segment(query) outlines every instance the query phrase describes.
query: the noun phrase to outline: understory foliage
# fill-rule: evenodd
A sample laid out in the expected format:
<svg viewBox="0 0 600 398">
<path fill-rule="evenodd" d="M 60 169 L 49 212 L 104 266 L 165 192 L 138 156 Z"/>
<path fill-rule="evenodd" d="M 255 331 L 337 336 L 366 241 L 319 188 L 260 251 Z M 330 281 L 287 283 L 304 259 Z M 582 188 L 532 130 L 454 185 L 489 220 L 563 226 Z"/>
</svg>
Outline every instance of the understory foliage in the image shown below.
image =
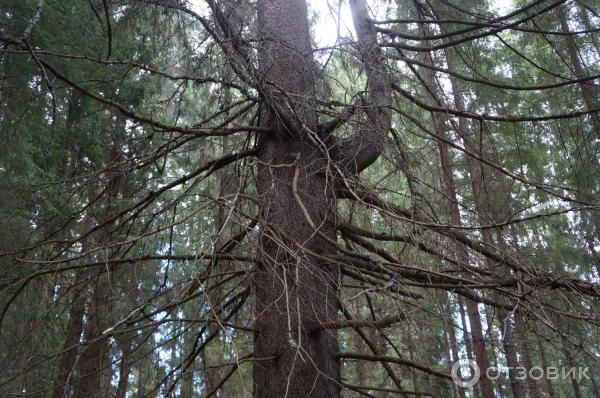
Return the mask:
<svg viewBox="0 0 600 398">
<path fill-rule="evenodd" d="M 315 0 L 306 5 L 305 0 L 1 0 L 0 5 L 0 395 L 42 397 L 384 397 L 521 398 L 600 397 L 600 1 L 513 0 L 501 6 L 491 0 Z M 484 377 L 473 387 L 459 388 L 452 380 L 451 369 L 458 359 L 471 359 L 484 371 L 493 366 L 506 370 L 495 381 Z M 582 377 L 524 378 L 514 369 L 586 369 Z"/>
</svg>

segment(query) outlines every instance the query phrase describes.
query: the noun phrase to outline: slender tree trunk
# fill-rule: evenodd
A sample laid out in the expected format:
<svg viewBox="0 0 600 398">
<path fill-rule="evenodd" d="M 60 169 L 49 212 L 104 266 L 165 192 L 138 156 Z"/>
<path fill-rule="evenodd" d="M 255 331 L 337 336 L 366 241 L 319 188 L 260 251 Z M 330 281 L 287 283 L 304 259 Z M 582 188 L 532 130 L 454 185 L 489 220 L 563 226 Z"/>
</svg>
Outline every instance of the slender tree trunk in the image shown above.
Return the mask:
<svg viewBox="0 0 600 398">
<path fill-rule="evenodd" d="M 450 348 L 450 352 L 452 356 L 452 361 L 457 362 L 460 358 L 457 340 L 454 326 L 454 322 L 452 318 L 453 310 L 451 303 L 451 298 L 448 294 L 448 301 L 449 305 L 444 318 L 445 324 L 445 330 L 448 336 L 449 344 Z M 460 398 L 466 398 L 465 390 L 453 385 L 453 396 Z"/>
<path fill-rule="evenodd" d="M 427 361 L 432 368 L 435 368 L 437 364 L 436 359 L 436 347 L 433 343 L 435 342 L 435 334 L 433 328 L 429 328 L 428 333 L 424 333 L 422 337 L 425 337 L 429 342 L 423 342 L 425 348 L 425 352 L 427 356 Z M 442 398 L 440 386 L 439 379 L 440 378 L 430 375 L 427 376 L 428 386 L 428 390 L 432 395 L 433 398 Z"/>
<path fill-rule="evenodd" d="M 458 298 L 459 311 L 461 319 L 461 323 L 463 338 L 467 354 L 467 358 L 476 362 L 476 357 L 473 345 L 472 333 L 469 333 L 467 312 L 465 310 L 465 300 L 462 296 Z M 478 388 L 474 388 L 473 391 L 475 398 L 482 396 Z"/>
<path fill-rule="evenodd" d="M 356 361 L 356 377 L 357 385 L 363 386 L 367 384 L 370 365 L 368 362 L 362 361 Z M 360 337 L 357 333 L 353 333 L 352 338 L 354 349 L 358 354 L 365 354 L 365 342 Z M 355 314 L 360 314 L 361 303 L 358 299 L 355 303 L 355 308 L 354 310 Z"/>
<path fill-rule="evenodd" d="M 577 4 L 578 14 L 580 20 L 586 30 L 591 31 L 595 29 L 592 25 L 586 10 L 581 4 Z M 591 34 L 590 36 L 598 56 L 600 57 L 600 42 L 598 38 L 597 34 Z"/>
<path fill-rule="evenodd" d="M 148 373 L 149 359 L 148 354 L 143 355 L 136 365 L 137 375 L 137 382 L 136 389 L 135 398 L 144 398 L 146 395 L 146 385 L 148 377 Z"/>
<path fill-rule="evenodd" d="M 109 338 L 103 334 L 108 324 L 113 307 L 110 297 L 111 289 L 108 279 L 114 268 L 109 265 L 109 269 L 99 268 L 95 276 L 95 286 L 88 310 L 85 337 L 86 343 L 80 356 L 78 366 L 78 379 L 74 387 L 73 398 L 104 397 L 110 384 L 112 372 L 108 355 L 110 344 Z M 97 185 L 98 192 L 106 190 L 102 211 L 102 219 L 109 218 L 114 207 L 113 202 L 124 189 L 125 180 L 119 168 L 123 157 L 120 136 L 125 129 L 126 119 L 122 116 L 116 116 L 114 120 L 110 118 L 104 134 L 104 161 Z M 94 239 L 94 245 L 109 243 L 112 235 L 111 225 L 106 225 L 87 238 Z M 108 258 L 112 257 L 113 253 L 109 251 L 107 254 Z"/>
<path fill-rule="evenodd" d="M 576 78 L 581 79 L 585 78 L 587 74 L 585 67 L 580 58 L 578 50 L 575 42 L 573 36 L 569 35 L 565 36 L 566 45 L 572 68 Z M 579 82 L 579 85 L 587 110 L 591 110 L 597 108 L 597 93 L 594 86 L 588 82 Z M 560 24 L 562 33 L 570 33 L 567 21 L 567 17 L 563 8 L 559 8 Z M 590 114 L 594 130 L 600 139 L 600 117 L 597 111 Z"/>
<path fill-rule="evenodd" d="M 589 75 L 581 58 L 574 39 L 572 35 L 567 35 L 564 40 L 571 67 L 577 79 L 582 79 Z M 594 82 L 587 81 L 578 83 L 587 110 L 595 109 L 599 107 L 598 89 Z M 584 228 L 584 238 L 595 261 L 593 266 L 600 277 L 600 255 L 595 248 L 594 237 L 598 237 L 598 233 L 588 228 Z M 594 197 L 588 193 L 593 191 L 593 187 L 589 186 L 581 179 L 577 177 L 576 184 L 577 188 L 581 196 Z M 569 33 L 566 11 L 561 8 L 559 12 L 561 32 Z M 598 112 L 593 112 L 590 116 L 595 133 L 600 137 L 600 116 Z M 581 21 L 587 29 L 591 29 L 591 25 L 584 8 L 579 6 L 579 14 Z M 598 231 L 599 224 L 597 214 L 591 214 L 590 216 L 584 215 L 583 224 L 586 224 L 586 218 L 591 218 L 588 222 L 592 224 L 594 229 Z M 581 161 L 585 163 L 589 162 L 593 166 L 596 160 L 596 154 L 592 153 L 586 157 Z M 596 35 L 591 35 L 598 56 L 600 56 L 600 47 Z M 555 46 L 555 51 L 560 55 L 559 51 Z M 581 167 L 586 167 L 589 165 L 585 164 Z"/>
<path fill-rule="evenodd" d="M 108 341 L 102 334 L 105 314 L 105 304 L 108 299 L 108 287 L 101 270 L 96 278 L 96 287 L 93 296 L 88 315 L 86 335 L 86 344 L 80 356 L 78 366 L 79 370 L 78 379 L 75 385 L 73 396 L 75 398 L 79 398 L 102 397 L 104 393 L 102 389 L 102 373 L 108 365 L 108 360 L 107 355 L 109 346 Z"/>
<path fill-rule="evenodd" d="M 567 344 L 564 340 L 562 343 L 562 349 L 565 356 L 566 362 L 569 368 L 576 368 L 576 364 Z M 575 375 L 571 377 L 571 381 L 575 398 L 583 398 L 581 390 L 578 379 Z"/>
<path fill-rule="evenodd" d="M 181 377 L 181 398 L 192 398 L 194 390 L 193 386 L 194 376 L 194 367 L 192 364 Z M 194 326 L 196 324 L 191 324 L 184 334 L 183 339 L 183 346 L 184 354 L 181 358 L 184 363 L 187 355 L 193 348 L 193 344 L 196 337 L 199 332 Z M 206 381 L 207 391 L 211 391 L 216 384 L 207 375 Z M 197 316 L 196 311 L 190 311 L 191 317 Z M 206 366 L 206 353 L 203 354 L 204 361 Z"/>
<path fill-rule="evenodd" d="M 525 368 L 528 372 L 533 367 L 533 363 L 532 358 L 529 347 L 529 341 L 525 324 L 521 314 L 517 313 L 515 316 L 515 320 L 516 332 L 519 340 L 520 350 L 523 357 L 523 364 Z M 541 398 L 541 396 L 536 380 L 530 377 L 527 377 L 527 383 L 528 391 L 530 398 Z"/>
<path fill-rule="evenodd" d="M 487 194 L 486 183 L 486 172 L 482 165 L 478 163 L 475 159 L 467 155 L 466 161 L 470 179 L 477 212 L 480 223 L 484 225 L 490 222 L 494 219 L 490 201 Z M 517 366 L 516 359 L 517 358 L 513 336 L 512 326 L 510 322 L 503 325 L 504 335 L 503 345 L 509 361 L 512 365 Z M 459 119 L 457 126 L 457 131 L 468 151 L 479 155 L 483 155 L 479 149 L 482 145 L 476 145 L 471 142 L 467 134 L 463 119 Z M 464 103 L 461 95 L 462 89 L 460 82 L 456 77 L 450 76 L 455 108 L 460 111 L 464 111 Z M 515 398 L 520 398 L 524 397 L 524 393 L 522 383 L 516 379 L 515 370 L 509 370 L 509 379 L 511 383 L 511 389 Z M 493 246 L 494 242 L 490 229 L 484 229 L 482 232 L 483 241 L 486 246 Z M 448 48 L 445 52 L 448 63 L 448 68 L 452 70 L 453 59 L 454 55 L 453 50 Z M 488 269 L 493 272 L 495 267 L 487 261 L 487 265 Z M 498 236 L 502 244 L 503 239 L 500 231 L 498 231 Z"/>
<path fill-rule="evenodd" d="M 310 106 L 314 92 L 314 71 L 309 34 L 306 3 L 302 0 L 258 0 L 258 24 L 264 44 L 259 53 L 261 70 L 272 98 L 277 98 L 292 111 L 283 117 L 289 121 L 286 126 L 273 107 L 267 107 L 261 117 L 261 124 L 272 129 L 274 134 L 261 137 L 258 156 L 260 163 L 257 181 L 260 211 L 260 239 L 259 258 L 254 275 L 254 288 L 256 292 L 253 382 L 254 397 L 340 397 L 340 366 L 334 355 L 338 350 L 337 334 L 333 331 L 319 330 L 318 324 L 336 319 L 338 302 L 337 269 L 310 253 L 332 255 L 333 249 L 328 240 L 335 241 L 335 198 L 325 176 L 326 163 L 316 146 L 312 144 L 307 129 L 316 131 L 316 116 Z"/>
<path fill-rule="evenodd" d="M 547 358 L 546 353 L 542 339 L 541 335 L 537 335 L 536 337 L 538 349 L 540 354 L 541 365 L 544 369 L 548 369 L 549 365 Z M 549 398 L 557 398 L 557 395 L 555 391 L 550 378 L 544 377 L 545 385 Z"/>
<path fill-rule="evenodd" d="M 127 393 L 129 385 L 129 377 L 131 372 L 132 366 L 129 350 L 126 350 L 123 355 L 120 365 L 119 372 L 119 377 L 115 398 L 126 398 Z"/>
<path fill-rule="evenodd" d="M 235 173 L 229 168 L 225 168 L 218 171 L 217 178 L 219 200 L 220 204 L 216 216 L 214 250 L 216 253 L 233 233 L 231 233 L 232 229 L 235 225 L 235 221 L 227 220 L 231 217 L 236 217 L 227 204 L 233 202 L 233 196 L 237 191 L 237 181 L 235 177 Z M 213 277 L 210 280 L 208 297 L 212 306 L 220 305 L 223 292 L 221 288 L 213 286 L 219 284 L 221 278 Z M 219 369 L 209 366 L 206 370 L 206 381 L 208 391 L 212 391 L 221 380 Z M 217 350 L 205 349 L 202 354 L 205 365 L 211 365 L 212 363 L 222 361 L 222 355 L 215 355 Z M 225 269 L 229 270 L 228 267 L 231 263 L 226 260 L 215 258 L 212 263 L 211 272 L 213 275 L 217 275 Z M 224 88 L 223 106 L 226 110 L 230 105 L 231 101 L 231 96 L 230 87 Z M 228 152 L 231 138 L 225 135 L 221 141 L 224 154 Z M 218 332 L 219 325 L 216 323 L 209 323 L 208 328 L 209 334 L 214 334 Z M 230 78 L 230 73 L 225 73 L 225 81 Z M 230 112 L 224 112 L 224 119 L 228 118 Z"/>
<path fill-rule="evenodd" d="M 213 243 L 213 250 L 216 255 L 232 233 L 232 227 L 235 223 L 228 219 L 233 213 L 227 204 L 232 201 L 232 195 L 236 193 L 237 186 L 235 173 L 230 166 L 217 171 L 217 188 L 219 204 L 216 216 L 215 231 L 215 239 Z M 219 349 L 214 349 L 218 344 L 213 343 L 205 348 L 201 354 L 204 363 L 207 391 L 213 391 L 221 380 L 221 372 L 219 368 L 211 366 L 222 361 L 223 355 L 219 355 Z M 223 289 L 219 286 L 220 278 L 216 277 L 224 269 L 228 269 L 230 262 L 215 257 L 212 261 L 211 268 L 211 277 L 208 284 L 208 295 L 209 305 L 214 307 L 220 305 L 223 298 Z M 228 21 L 231 31 L 240 32 L 243 24 L 240 10 L 236 7 L 236 2 L 231 0 L 221 0 L 220 3 L 222 11 Z M 224 121 L 230 118 L 231 90 L 230 86 L 224 86 L 223 95 L 220 101 L 220 106 L 225 110 L 222 116 Z M 230 147 L 235 147 L 235 137 L 223 136 L 221 140 L 224 155 L 229 153 Z M 216 323 L 209 323 L 207 327 L 209 335 L 216 335 L 220 326 Z M 223 81 L 229 81 L 233 78 L 231 69 L 227 68 L 222 72 Z M 192 383 L 193 375 L 186 375 L 185 385 Z M 220 387 L 223 394 L 227 385 L 226 384 Z M 186 391 L 192 391 L 190 387 L 186 385 Z"/>
<path fill-rule="evenodd" d="M 88 298 L 88 292 L 83 284 L 90 275 L 86 269 L 76 270 L 74 285 L 77 286 L 73 300 L 70 305 L 68 323 L 62 349 L 62 353 L 58 362 L 54 379 L 52 398 L 61 398 L 70 396 L 68 385 L 74 378 L 72 373 L 78 353 L 80 339 L 83 331 L 85 309 Z M 75 89 L 70 97 L 66 124 L 67 129 L 69 133 L 76 128 L 82 115 L 82 95 Z M 72 141 L 67 140 L 66 144 L 69 151 L 64 169 L 60 174 L 66 178 L 71 178 L 75 172 L 77 161 L 77 149 L 73 146 Z M 86 239 L 83 243 L 82 251 L 85 253 L 90 247 L 90 239 Z M 87 220 L 88 226 L 92 226 L 91 218 Z"/>
<path fill-rule="evenodd" d="M 70 396 L 68 385 L 69 379 L 73 380 L 72 373 L 77 356 L 81 334 L 83 330 L 85 309 L 87 298 L 87 292 L 80 286 L 88 278 L 88 273 L 83 270 L 79 270 L 76 274 L 75 284 L 78 288 L 69 311 L 69 319 L 66 333 L 63 345 L 63 352 L 57 366 L 57 370 L 53 385 L 53 398 L 62 398 Z"/>
<path fill-rule="evenodd" d="M 525 398 L 525 394 L 523 385 L 521 381 L 517 379 L 514 369 L 519 366 L 517 352 L 513 334 L 514 330 L 510 318 L 510 316 L 506 310 L 500 310 L 499 315 L 501 319 L 502 344 L 508 368 L 509 368 L 509 379 L 512 393 L 514 398 Z"/>
<path fill-rule="evenodd" d="M 440 113 L 434 112 L 432 118 L 435 131 L 438 138 L 437 142 L 440 155 L 442 179 L 447 204 L 450 214 L 450 222 L 454 225 L 463 225 L 461 221 L 449 152 L 446 142 L 447 138 L 443 117 Z M 484 373 L 489 367 L 489 361 L 485 346 L 482 323 L 477 303 L 467 299 L 466 304 L 475 357 L 478 366 Z M 424 82 L 431 91 L 429 93 L 430 101 L 435 101 L 439 98 L 437 86 L 432 70 L 428 68 L 424 68 L 423 72 L 424 78 Z M 492 398 L 495 396 L 491 381 L 484 376 L 477 386 L 481 391 L 483 398 Z M 457 261 L 462 264 L 469 264 L 469 259 L 466 247 L 457 241 L 454 246 Z M 424 56 L 424 62 L 430 65 L 434 65 L 429 53 Z M 421 34 L 426 35 L 423 27 L 421 24 Z"/>
<path fill-rule="evenodd" d="M 483 334 L 481 319 L 477 303 L 476 303 L 471 300 L 466 300 L 467 310 L 473 343 L 475 357 L 478 365 L 483 374 L 489 367 L 489 362 L 485 346 L 485 341 Z M 491 398 L 495 397 L 491 381 L 483 376 L 478 384 L 483 398 Z"/>
<path fill-rule="evenodd" d="M 403 328 L 403 335 L 404 335 L 403 339 L 409 354 L 410 361 L 418 362 L 417 354 L 418 354 L 414 340 L 412 331 L 408 328 Z M 414 368 L 408 368 L 408 372 L 410 373 L 412 380 L 414 390 L 420 390 L 421 386 L 418 380 L 417 373 Z"/>
</svg>

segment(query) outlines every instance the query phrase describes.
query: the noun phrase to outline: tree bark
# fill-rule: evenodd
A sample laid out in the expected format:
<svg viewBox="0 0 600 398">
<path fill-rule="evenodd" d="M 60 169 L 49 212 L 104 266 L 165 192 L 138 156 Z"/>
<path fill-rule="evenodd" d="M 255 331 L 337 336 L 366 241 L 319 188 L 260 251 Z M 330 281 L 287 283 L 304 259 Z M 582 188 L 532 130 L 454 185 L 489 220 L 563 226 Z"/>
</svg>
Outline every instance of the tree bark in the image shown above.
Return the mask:
<svg viewBox="0 0 600 398">
<path fill-rule="evenodd" d="M 309 136 L 317 128 L 316 115 L 311 107 L 314 91 L 314 72 L 309 33 L 306 3 L 302 0 L 258 0 L 259 31 L 264 43 L 259 52 L 260 69 L 269 91 L 269 101 L 279 100 L 279 109 L 288 109 L 287 115 L 279 115 L 273 106 L 267 106 L 261 116 L 261 125 L 273 129 L 273 134 L 261 137 L 258 153 L 260 162 L 257 180 L 260 211 L 260 245 L 253 283 L 256 297 L 255 306 L 254 364 L 253 371 L 253 396 L 257 398 L 278 397 L 340 397 L 340 366 L 334 355 L 338 350 L 337 332 L 330 330 L 311 332 L 319 323 L 336 320 L 338 301 L 338 270 L 312 254 L 332 255 L 334 249 L 328 241 L 335 240 L 335 196 L 325 176 L 326 160 Z M 280 120 L 294 120 L 294 125 L 284 124 Z M 292 126 L 303 126 L 294 132 Z"/>
</svg>

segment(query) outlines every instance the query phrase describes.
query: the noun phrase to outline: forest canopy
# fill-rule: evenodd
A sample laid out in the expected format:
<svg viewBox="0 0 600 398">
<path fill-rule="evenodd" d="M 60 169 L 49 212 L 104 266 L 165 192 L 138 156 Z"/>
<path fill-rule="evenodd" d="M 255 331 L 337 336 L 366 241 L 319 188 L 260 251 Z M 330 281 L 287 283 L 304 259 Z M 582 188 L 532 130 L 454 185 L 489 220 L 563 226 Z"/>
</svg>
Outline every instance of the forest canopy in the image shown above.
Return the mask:
<svg viewBox="0 0 600 398">
<path fill-rule="evenodd" d="M 596 0 L 75 0 L 1 0 L 0 5 L 0 395 L 30 397 L 181 397 L 281 397 L 600 398 L 600 2 Z"/>
</svg>

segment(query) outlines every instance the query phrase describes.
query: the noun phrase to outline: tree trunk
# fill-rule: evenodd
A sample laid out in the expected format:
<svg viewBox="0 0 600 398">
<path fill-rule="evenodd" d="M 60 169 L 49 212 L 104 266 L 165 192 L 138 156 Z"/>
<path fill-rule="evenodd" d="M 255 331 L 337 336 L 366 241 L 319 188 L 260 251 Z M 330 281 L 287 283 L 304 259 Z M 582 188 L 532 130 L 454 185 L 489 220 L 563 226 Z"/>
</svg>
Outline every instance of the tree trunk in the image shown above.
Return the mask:
<svg viewBox="0 0 600 398">
<path fill-rule="evenodd" d="M 104 393 L 102 386 L 102 373 L 107 366 L 110 371 L 107 355 L 109 346 L 107 338 L 102 336 L 105 313 L 105 306 L 108 299 L 108 287 L 103 275 L 103 271 L 100 271 L 96 280 L 96 286 L 88 315 L 86 335 L 86 344 L 80 357 L 78 365 L 79 372 L 73 395 L 74 398 L 79 398 L 102 397 Z"/>
<path fill-rule="evenodd" d="M 109 278 L 113 267 L 108 265 L 108 269 L 103 267 L 98 269 L 95 278 L 94 290 L 88 310 L 85 337 L 86 342 L 78 364 L 78 379 L 75 385 L 73 397 L 78 398 L 101 397 L 105 396 L 109 387 L 112 374 L 108 353 L 110 346 L 109 337 L 103 334 L 110 321 L 113 308 L 110 298 L 111 289 Z M 106 188 L 106 194 L 101 211 L 100 219 L 108 219 L 115 206 L 113 202 L 124 189 L 125 179 L 119 167 L 123 157 L 120 134 L 125 131 L 126 119 L 120 115 L 109 121 L 105 129 L 103 146 L 104 154 L 103 166 L 96 188 L 99 193 Z M 93 240 L 94 246 L 111 242 L 111 225 L 105 225 L 88 238 Z M 111 258 L 114 254 L 107 249 L 106 257 Z"/>
<path fill-rule="evenodd" d="M 458 304 L 461 321 L 462 332 L 463 336 L 463 341 L 467 355 L 468 360 L 474 360 L 473 347 L 472 342 L 470 336 L 467 331 L 467 319 L 465 310 L 464 299 L 459 296 L 457 300 Z"/>
<path fill-rule="evenodd" d="M 334 354 L 339 350 L 336 331 L 316 331 L 320 323 L 336 319 L 338 302 L 337 269 L 311 253 L 331 255 L 334 249 L 328 240 L 335 241 L 335 198 L 325 176 L 326 161 L 316 146 L 312 144 L 307 130 L 316 131 L 316 116 L 310 105 L 314 89 L 313 65 L 309 34 L 306 3 L 302 0 L 258 0 L 258 23 L 264 44 L 259 53 L 260 66 L 270 98 L 281 101 L 278 108 L 291 110 L 285 115 L 277 114 L 274 106 L 268 106 L 261 115 L 261 125 L 273 130 L 272 134 L 261 137 L 258 154 L 260 162 L 257 180 L 260 211 L 260 247 L 253 281 L 256 296 L 255 319 L 253 383 L 253 396 L 257 398 L 276 397 L 340 397 L 340 368 Z"/>
<path fill-rule="evenodd" d="M 450 222 L 454 225 L 462 225 L 450 159 L 448 148 L 446 143 L 447 137 L 445 130 L 443 116 L 435 111 L 432 115 L 434 129 L 436 133 L 441 165 L 442 183 L 447 204 L 449 211 Z M 467 299 L 466 304 L 476 363 L 484 374 L 489 367 L 489 362 L 486 350 L 481 319 L 477 303 L 471 300 Z M 424 68 L 424 82 L 429 89 L 429 99 L 433 102 L 437 101 L 439 97 L 437 94 L 438 90 L 432 70 L 428 68 Z M 484 398 L 494 398 L 494 393 L 491 381 L 483 376 L 477 386 Z M 457 261 L 462 264 L 469 264 L 469 259 L 467 250 L 465 246 L 459 242 L 455 242 L 454 247 Z M 423 61 L 427 64 L 432 65 L 433 61 L 430 54 L 425 54 Z M 422 24 L 420 24 L 421 35 L 425 36 L 426 31 Z"/>
<path fill-rule="evenodd" d="M 181 398 L 192 398 L 194 390 L 193 388 L 194 374 L 194 369 L 195 367 L 192 363 L 184 372 L 181 378 Z M 183 334 L 183 346 L 184 354 L 181 360 L 182 364 L 186 364 L 186 356 L 193 348 L 194 342 L 196 337 L 199 332 L 195 326 L 195 324 L 190 324 L 187 330 Z M 216 384 L 212 379 L 208 377 L 208 371 L 207 373 L 206 382 L 207 388 L 206 386 L 207 391 L 211 391 Z M 196 311 L 190 312 L 192 318 L 198 315 Z M 203 353 L 204 362 L 206 366 L 206 353 Z"/>
<path fill-rule="evenodd" d="M 115 394 L 115 398 L 126 398 L 128 388 L 129 384 L 129 376 L 131 372 L 132 366 L 130 355 L 130 350 L 126 350 L 123 355 L 120 366 L 119 371 L 119 379 L 116 392 Z"/>
<path fill-rule="evenodd" d="M 71 376 L 78 353 L 78 346 L 83 328 L 85 307 L 87 299 L 87 293 L 84 288 L 79 288 L 76 292 L 75 297 L 70 307 L 68 324 L 62 350 L 63 352 L 57 366 L 57 370 L 53 385 L 53 398 L 62 398 L 70 396 L 68 385 L 69 381 L 75 378 Z M 88 273 L 84 270 L 78 270 L 76 274 L 75 285 L 80 286 L 87 278 Z"/>
<path fill-rule="evenodd" d="M 567 365 L 570 369 L 577 368 L 573 357 L 570 351 L 566 341 L 562 341 L 562 346 L 563 352 L 565 356 Z M 571 381 L 575 398 L 583 398 L 581 390 L 578 379 L 577 379 L 576 375 L 571 376 Z"/>
<path fill-rule="evenodd" d="M 567 35 L 565 38 L 567 50 L 571 63 L 572 68 L 576 78 L 581 80 L 587 76 L 585 66 L 580 59 L 578 50 L 575 42 L 573 36 Z M 579 85 L 587 110 L 591 110 L 597 108 L 596 92 L 595 91 L 594 85 L 589 82 L 579 82 Z M 560 24 L 562 33 L 570 33 L 567 21 L 567 17 L 563 8 L 559 8 Z M 597 111 L 590 114 L 594 130 L 600 139 L 600 117 Z"/>
<path fill-rule="evenodd" d="M 467 310 L 471 332 L 475 357 L 482 374 L 489 368 L 489 362 L 485 346 L 485 340 L 483 334 L 481 319 L 477 303 L 476 303 L 471 300 L 466 300 Z M 478 384 L 483 398 L 494 398 L 495 396 L 491 381 L 486 377 L 482 377 Z"/>
<path fill-rule="evenodd" d="M 587 11 L 585 7 L 581 4 L 577 4 L 578 14 L 579 18 L 585 29 L 589 31 L 593 31 L 594 29 L 588 15 L 587 16 Z M 596 34 L 590 35 L 593 44 L 598 56 L 600 56 L 600 43 Z"/>
<path fill-rule="evenodd" d="M 514 398 L 525 398 L 525 394 L 522 382 L 516 378 L 515 369 L 518 365 L 519 366 L 516 347 L 514 341 L 514 334 L 513 336 L 514 329 L 510 320 L 508 312 L 505 310 L 500 310 L 499 313 L 500 319 L 504 321 L 501 323 L 502 339 L 502 343 L 509 373 L 509 379 Z"/>
<path fill-rule="evenodd" d="M 527 334 L 527 330 L 525 328 L 525 323 L 522 317 L 522 314 L 518 313 L 515 316 L 515 327 L 518 338 L 520 345 L 520 351 L 523 357 L 523 364 L 525 368 L 528 372 L 533 367 L 533 363 L 529 347 L 529 343 Z M 527 377 L 527 385 L 530 398 L 542 398 L 536 380 L 531 377 Z"/>
<path fill-rule="evenodd" d="M 460 359 L 457 340 L 454 326 L 454 322 L 452 318 L 453 310 L 451 302 L 451 297 L 452 296 L 448 295 L 448 309 L 444 317 L 445 330 L 448 336 L 450 352 L 452 357 L 452 361 L 456 362 Z M 459 398 L 466 398 L 465 390 L 454 385 L 453 386 L 453 395 Z"/>
<path fill-rule="evenodd" d="M 62 348 L 62 353 L 58 362 L 54 380 L 52 398 L 60 398 L 70 396 L 68 383 L 73 380 L 72 373 L 78 353 L 78 348 L 82 332 L 83 332 L 85 308 L 89 293 L 84 284 L 89 275 L 87 269 L 76 270 L 74 285 L 77 286 L 74 297 L 69 309 L 69 315 L 67 328 Z M 77 90 L 73 90 L 69 103 L 66 126 L 69 133 L 78 126 L 79 119 L 82 115 L 82 95 Z M 75 148 L 72 141 L 68 139 L 67 143 L 68 153 L 64 168 L 59 175 L 70 179 L 76 171 L 77 161 L 77 148 Z M 82 252 L 88 251 L 90 247 L 90 239 L 86 239 L 83 243 Z M 90 227 L 93 221 L 89 217 L 87 221 Z"/>
<path fill-rule="evenodd" d="M 543 369 L 548 369 L 549 365 L 541 336 L 538 334 L 536 337 L 538 349 L 540 354 L 541 364 Z M 545 377 L 545 386 L 548 393 L 548 398 L 557 398 L 557 396 L 553 386 L 550 378 Z M 540 333 L 539 329 L 537 333 Z"/>
<path fill-rule="evenodd" d="M 136 387 L 135 398 L 144 398 L 146 395 L 146 385 L 148 377 L 148 368 L 149 364 L 150 354 L 143 354 L 140 359 L 136 365 L 137 373 L 137 383 Z"/>
</svg>

